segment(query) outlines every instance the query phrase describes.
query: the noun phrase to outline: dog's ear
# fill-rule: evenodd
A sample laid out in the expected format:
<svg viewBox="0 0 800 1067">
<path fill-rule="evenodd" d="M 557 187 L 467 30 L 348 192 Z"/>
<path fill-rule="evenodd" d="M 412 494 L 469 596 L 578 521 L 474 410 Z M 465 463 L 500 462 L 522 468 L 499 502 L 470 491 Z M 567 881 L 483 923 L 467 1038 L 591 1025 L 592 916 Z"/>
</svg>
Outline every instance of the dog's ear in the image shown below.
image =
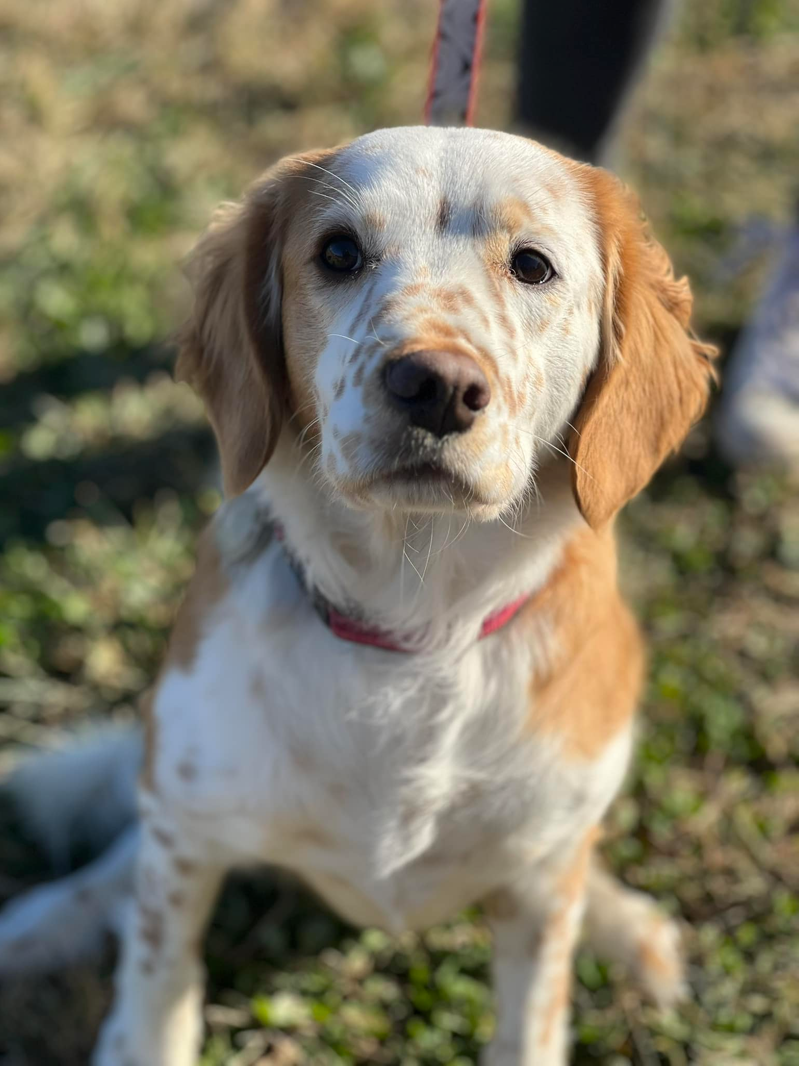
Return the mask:
<svg viewBox="0 0 800 1067">
<path fill-rule="evenodd" d="M 690 329 L 692 295 L 687 278 L 676 280 L 665 249 L 652 238 L 634 197 L 614 176 L 600 169 L 581 165 L 576 172 L 593 206 L 601 244 L 605 279 L 599 360 L 574 421 L 574 433 L 570 443 L 575 498 L 584 517 L 592 528 L 602 527 L 631 498 L 645 486 L 666 456 L 679 447 L 694 422 L 703 414 L 714 373 L 711 361 L 717 350 L 694 339 Z"/>
<path fill-rule="evenodd" d="M 221 205 L 190 258 L 186 269 L 195 294 L 191 315 L 179 333 L 176 379 L 189 382 L 202 397 L 219 445 L 225 493 L 234 496 L 247 488 L 268 461 L 280 431 L 285 395 L 283 360 L 280 332 L 280 228 L 281 181 L 269 174 L 240 201 Z"/>
<path fill-rule="evenodd" d="M 289 214 L 298 195 L 294 179 L 305 173 L 307 162 L 327 152 L 285 159 L 255 183 L 239 202 L 222 204 L 188 261 L 187 273 L 194 290 L 194 303 L 191 315 L 178 334 L 179 355 L 176 364 L 176 378 L 190 383 L 203 399 L 219 445 L 225 494 L 238 495 L 250 485 L 271 457 L 289 402 L 281 334 L 281 250 Z"/>
</svg>

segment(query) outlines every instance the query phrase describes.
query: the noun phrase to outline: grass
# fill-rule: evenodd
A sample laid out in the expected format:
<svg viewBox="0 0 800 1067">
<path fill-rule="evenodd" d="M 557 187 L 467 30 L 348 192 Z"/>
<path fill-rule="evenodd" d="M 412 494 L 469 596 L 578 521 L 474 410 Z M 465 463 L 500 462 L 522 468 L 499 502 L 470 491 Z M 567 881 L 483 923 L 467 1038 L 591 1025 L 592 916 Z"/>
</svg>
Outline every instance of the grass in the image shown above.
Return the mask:
<svg viewBox="0 0 800 1067">
<path fill-rule="evenodd" d="M 0 27 L 0 439 L 0 765 L 88 717 L 131 717 L 135 696 L 156 670 L 175 605 L 189 575 L 196 531 L 219 502 L 212 448 L 197 400 L 168 378 L 169 355 L 159 343 L 179 319 L 186 295 L 177 266 L 214 206 L 283 152 L 344 139 L 373 126 L 418 121 L 436 10 L 423 0 L 328 0 L 322 5 L 259 0 L 100 3 L 5 0 Z M 660 1017 L 600 961 L 581 953 L 575 997 L 576 1064 L 797 1064 L 796 494 L 778 474 L 733 472 L 715 455 L 705 423 L 684 452 L 627 511 L 621 524 L 623 577 L 650 639 L 651 668 L 631 786 L 612 810 L 604 849 L 610 863 L 629 883 L 645 888 L 685 920 L 693 997 L 674 1015 Z M 487 935 L 477 913 L 399 941 L 346 928 L 295 885 L 271 874 L 231 882 L 208 937 L 207 1063 L 472 1064 L 492 1027 Z M 655 57 L 623 129 L 618 165 L 636 186 L 660 236 L 695 282 L 701 330 L 728 346 L 756 298 L 767 267 L 770 233 L 791 214 L 796 188 L 796 53 L 794 14 L 784 0 L 711 0 L 685 7 Z M 0 987 L 0 1060 L 25 1063 L 83 1063 L 109 994 L 110 956 L 100 964 Z M 517 8 L 508 0 L 492 6 L 479 120 L 507 126 Z M 5 812 L 0 847 L 0 889 L 6 897 L 48 873 Z"/>
</svg>

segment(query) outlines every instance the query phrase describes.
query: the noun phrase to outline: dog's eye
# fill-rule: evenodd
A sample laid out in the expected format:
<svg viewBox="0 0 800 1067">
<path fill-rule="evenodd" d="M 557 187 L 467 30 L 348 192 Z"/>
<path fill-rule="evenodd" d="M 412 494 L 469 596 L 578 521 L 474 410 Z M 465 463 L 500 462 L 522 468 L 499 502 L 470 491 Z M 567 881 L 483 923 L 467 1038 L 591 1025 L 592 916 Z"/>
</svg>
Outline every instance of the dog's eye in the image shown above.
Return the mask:
<svg viewBox="0 0 800 1067">
<path fill-rule="evenodd" d="M 511 264 L 512 274 L 523 283 L 538 285 L 549 281 L 555 274 L 552 264 L 540 253 L 531 249 L 523 249 L 516 253 Z"/>
<path fill-rule="evenodd" d="M 322 251 L 321 258 L 323 263 L 328 269 L 339 272 L 352 273 L 358 270 L 362 265 L 363 257 L 356 241 L 351 237 L 344 235 L 339 235 L 328 240 Z"/>
</svg>

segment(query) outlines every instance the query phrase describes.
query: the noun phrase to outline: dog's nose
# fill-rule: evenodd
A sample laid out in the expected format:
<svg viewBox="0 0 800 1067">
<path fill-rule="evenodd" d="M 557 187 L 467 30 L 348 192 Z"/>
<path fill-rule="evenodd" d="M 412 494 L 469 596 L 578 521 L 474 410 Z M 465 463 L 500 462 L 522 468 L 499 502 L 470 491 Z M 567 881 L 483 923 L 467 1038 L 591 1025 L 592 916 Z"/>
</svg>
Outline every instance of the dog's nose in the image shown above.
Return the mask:
<svg viewBox="0 0 800 1067">
<path fill-rule="evenodd" d="M 385 372 L 385 382 L 389 398 L 394 407 L 406 413 L 411 423 L 427 430 L 439 437 L 468 430 L 474 422 L 477 415 L 488 405 L 491 395 L 490 387 L 483 372 L 475 361 L 467 355 L 444 351 L 416 351 L 389 363 Z"/>
</svg>

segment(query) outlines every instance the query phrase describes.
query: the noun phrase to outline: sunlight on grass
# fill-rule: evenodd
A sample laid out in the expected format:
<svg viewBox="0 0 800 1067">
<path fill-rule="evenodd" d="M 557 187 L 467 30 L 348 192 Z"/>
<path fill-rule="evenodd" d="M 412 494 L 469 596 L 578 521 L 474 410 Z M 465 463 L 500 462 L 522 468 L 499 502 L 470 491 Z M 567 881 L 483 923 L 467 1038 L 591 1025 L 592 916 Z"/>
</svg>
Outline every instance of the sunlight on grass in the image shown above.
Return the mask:
<svg viewBox="0 0 800 1067">
<path fill-rule="evenodd" d="M 219 503 L 218 479 L 198 399 L 168 378 L 169 357 L 159 346 L 182 319 L 189 296 L 179 266 L 219 199 L 234 197 L 281 154 L 340 141 L 376 126 L 419 122 L 436 10 L 431 0 L 297 0 L 5 1 L 0 18 L 0 452 L 0 764 L 7 766 L 22 746 L 51 744 L 57 731 L 95 717 L 132 717 L 137 695 L 155 676 L 177 602 L 191 572 L 196 531 Z M 575 1063 L 797 1064 L 796 991 L 797 856 L 796 505 L 794 487 L 774 473 L 735 474 L 719 463 L 701 427 L 680 460 L 627 510 L 621 525 L 623 579 L 648 634 L 652 661 L 631 788 L 611 810 L 604 847 L 610 864 L 631 884 L 655 893 L 686 921 L 693 998 L 676 1013 L 660 1016 L 602 962 L 583 952 L 577 962 Z M 471 1064 L 492 1032 L 488 934 L 475 912 L 417 938 L 351 931 L 290 882 L 268 875 L 231 881 L 208 937 L 207 1063 Z M 659 235 L 694 283 L 701 331 L 727 343 L 744 321 L 770 264 L 770 238 L 796 207 L 796 12 L 783 0 L 684 4 L 631 107 L 614 164 L 636 187 Z M 0 990 L 0 1050 L 8 1062 L 82 1063 L 109 993 L 108 960 L 44 982 L 22 980 Z M 481 125 L 509 127 L 519 6 L 512 0 L 491 3 L 479 113 Z M 8 896 L 43 874 L 41 862 L 4 810 L 2 890 Z"/>
</svg>

